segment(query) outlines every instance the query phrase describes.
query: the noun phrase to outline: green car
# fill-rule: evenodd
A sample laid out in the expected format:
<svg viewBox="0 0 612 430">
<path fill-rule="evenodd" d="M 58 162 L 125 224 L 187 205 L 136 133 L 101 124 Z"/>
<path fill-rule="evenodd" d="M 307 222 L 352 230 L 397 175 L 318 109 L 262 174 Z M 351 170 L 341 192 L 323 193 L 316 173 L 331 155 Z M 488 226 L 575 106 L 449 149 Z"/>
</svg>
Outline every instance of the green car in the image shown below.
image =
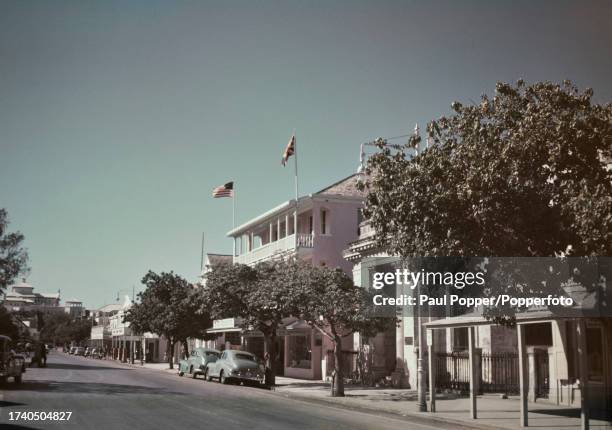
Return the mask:
<svg viewBox="0 0 612 430">
<path fill-rule="evenodd" d="M 179 364 L 179 376 L 183 376 L 185 374 L 190 374 L 195 380 L 198 375 L 203 375 L 206 379 L 208 364 L 216 361 L 219 357 L 221 353 L 215 349 L 199 347 L 201 348 L 194 348 L 188 358 L 180 361 Z"/>
</svg>

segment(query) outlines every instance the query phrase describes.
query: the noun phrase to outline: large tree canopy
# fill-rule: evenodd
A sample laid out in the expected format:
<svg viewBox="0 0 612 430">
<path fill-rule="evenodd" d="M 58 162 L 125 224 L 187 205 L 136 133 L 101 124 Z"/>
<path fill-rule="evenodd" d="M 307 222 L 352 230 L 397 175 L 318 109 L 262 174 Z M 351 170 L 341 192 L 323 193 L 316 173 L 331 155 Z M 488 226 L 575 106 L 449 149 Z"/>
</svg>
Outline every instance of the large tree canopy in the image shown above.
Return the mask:
<svg viewBox="0 0 612 430">
<path fill-rule="evenodd" d="M 365 214 L 377 232 L 378 244 L 392 253 L 404 257 L 427 256 L 545 256 L 568 255 L 579 256 L 612 255 L 612 171 L 605 166 L 612 158 L 612 105 L 595 105 L 590 88 L 581 92 L 568 81 L 560 85 L 547 82 L 528 85 L 520 80 L 515 86 L 498 82 L 494 98 L 483 95 L 479 104 L 465 106 L 457 102 L 451 104 L 454 114 L 429 123 L 427 131 L 432 144 L 415 156 L 413 147 L 420 139 L 413 139 L 404 147 L 393 149 L 381 143 L 381 152 L 369 159 Z"/>
<path fill-rule="evenodd" d="M 169 351 L 168 358 L 170 369 L 173 365 L 174 344 L 181 341 L 187 354 L 187 338 L 205 338 L 207 329 L 212 325 L 208 312 L 201 302 L 201 298 L 191 284 L 181 277 L 172 272 L 159 274 L 149 271 L 143 278 L 142 283 L 146 286 L 145 290 L 138 295 L 140 302 L 133 305 L 128 311 L 125 319 L 135 331 L 140 333 L 149 332 L 165 336 L 169 341 Z"/>
<path fill-rule="evenodd" d="M 297 269 L 297 263 L 289 260 L 269 263 L 263 263 L 253 267 L 242 265 L 220 265 L 213 267 L 212 271 L 207 275 L 206 286 L 203 290 L 206 305 L 210 307 L 212 314 L 217 318 L 236 317 L 240 318 L 243 328 L 247 330 L 258 330 L 263 334 L 265 347 L 267 354 L 267 366 L 270 371 L 267 375 L 266 385 L 274 386 L 276 371 L 275 366 L 277 330 L 285 318 L 295 315 L 294 308 L 296 300 L 296 285 L 290 281 L 290 277 Z"/>
<path fill-rule="evenodd" d="M 297 266 L 298 270 L 294 271 L 290 276 L 296 292 L 295 313 L 332 342 L 334 357 L 334 376 L 331 387 L 331 396 L 344 396 L 344 361 L 342 357 L 342 339 L 358 332 L 365 337 L 370 337 L 394 325 L 396 321 L 394 317 L 382 317 L 374 316 L 372 312 L 372 299 L 370 291 L 356 286 L 350 277 L 341 270 L 327 267 L 320 267 L 304 264 Z"/>
<path fill-rule="evenodd" d="M 22 245 L 24 237 L 20 232 L 7 233 L 8 221 L 8 215 L 6 209 L 0 208 L 0 291 L 6 289 L 14 280 L 17 275 L 27 270 L 27 254 Z"/>
</svg>

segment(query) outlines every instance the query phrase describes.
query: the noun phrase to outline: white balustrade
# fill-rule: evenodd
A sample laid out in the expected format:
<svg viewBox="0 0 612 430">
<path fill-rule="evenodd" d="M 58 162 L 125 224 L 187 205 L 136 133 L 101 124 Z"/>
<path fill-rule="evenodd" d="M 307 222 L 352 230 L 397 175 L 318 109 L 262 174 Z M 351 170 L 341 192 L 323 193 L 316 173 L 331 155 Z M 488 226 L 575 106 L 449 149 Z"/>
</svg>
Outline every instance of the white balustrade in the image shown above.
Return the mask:
<svg viewBox="0 0 612 430">
<path fill-rule="evenodd" d="M 268 243 L 236 257 L 234 262 L 242 264 L 252 264 L 270 259 L 276 254 L 282 253 L 294 249 L 295 245 L 295 235 L 292 234 L 275 241 Z M 311 234 L 298 233 L 297 238 L 297 244 L 298 248 L 313 248 L 313 235 Z"/>
</svg>

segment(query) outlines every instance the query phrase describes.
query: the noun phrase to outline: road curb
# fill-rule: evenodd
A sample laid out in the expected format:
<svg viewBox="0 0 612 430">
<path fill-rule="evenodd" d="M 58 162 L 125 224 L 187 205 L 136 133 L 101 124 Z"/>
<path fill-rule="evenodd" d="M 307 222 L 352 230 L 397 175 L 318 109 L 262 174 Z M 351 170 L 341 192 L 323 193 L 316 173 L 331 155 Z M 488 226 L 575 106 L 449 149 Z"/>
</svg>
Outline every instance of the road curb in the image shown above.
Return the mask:
<svg viewBox="0 0 612 430">
<path fill-rule="evenodd" d="M 473 423 L 450 418 L 436 416 L 430 413 L 424 413 L 407 411 L 403 412 L 388 410 L 382 410 L 378 408 L 361 405 L 352 405 L 335 401 L 330 398 L 324 398 L 298 395 L 284 391 L 277 391 L 273 390 L 269 393 L 289 399 L 302 401 L 315 404 L 335 407 L 348 410 L 382 416 L 390 415 L 396 418 L 407 420 L 420 422 L 424 424 L 433 422 L 435 423 L 452 424 L 458 429 L 491 430 L 508 430 L 507 427 L 496 426 L 475 422 Z"/>
</svg>

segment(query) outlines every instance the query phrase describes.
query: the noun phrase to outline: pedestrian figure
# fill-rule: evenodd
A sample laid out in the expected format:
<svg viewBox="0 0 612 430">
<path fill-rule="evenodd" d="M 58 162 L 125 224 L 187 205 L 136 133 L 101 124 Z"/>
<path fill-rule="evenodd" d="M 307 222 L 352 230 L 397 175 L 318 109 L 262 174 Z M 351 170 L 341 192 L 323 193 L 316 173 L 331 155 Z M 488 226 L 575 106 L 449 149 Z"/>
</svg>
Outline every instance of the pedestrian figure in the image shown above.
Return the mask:
<svg viewBox="0 0 612 430">
<path fill-rule="evenodd" d="M 42 367 L 46 367 L 47 356 L 46 345 L 43 343 L 41 343 L 40 346 L 40 351 L 39 366 Z"/>
</svg>

